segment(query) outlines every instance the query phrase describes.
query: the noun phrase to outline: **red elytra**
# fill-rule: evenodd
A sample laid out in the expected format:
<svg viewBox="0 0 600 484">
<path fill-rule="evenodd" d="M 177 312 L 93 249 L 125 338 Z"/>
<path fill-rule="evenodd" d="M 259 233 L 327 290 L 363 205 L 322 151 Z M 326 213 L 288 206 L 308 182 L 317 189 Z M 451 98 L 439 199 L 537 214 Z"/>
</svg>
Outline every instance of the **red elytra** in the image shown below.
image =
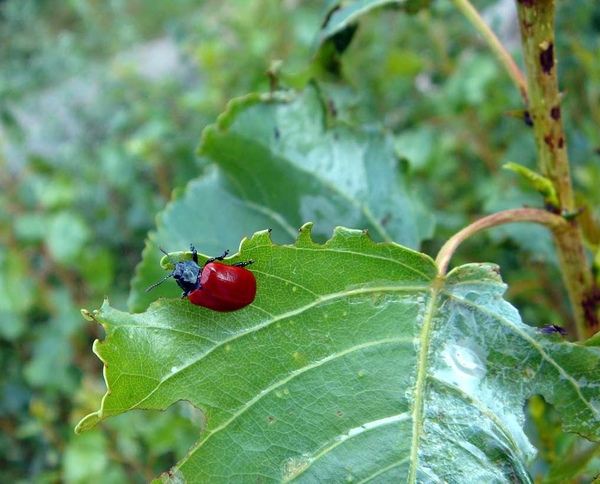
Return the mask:
<svg viewBox="0 0 600 484">
<path fill-rule="evenodd" d="M 209 262 L 202 269 L 199 282 L 201 289 L 196 289 L 188 295 L 189 301 L 196 305 L 220 312 L 230 312 L 244 308 L 254 301 L 256 293 L 256 280 L 253 273 L 243 267 L 223 264 L 218 262 Z"/>
</svg>

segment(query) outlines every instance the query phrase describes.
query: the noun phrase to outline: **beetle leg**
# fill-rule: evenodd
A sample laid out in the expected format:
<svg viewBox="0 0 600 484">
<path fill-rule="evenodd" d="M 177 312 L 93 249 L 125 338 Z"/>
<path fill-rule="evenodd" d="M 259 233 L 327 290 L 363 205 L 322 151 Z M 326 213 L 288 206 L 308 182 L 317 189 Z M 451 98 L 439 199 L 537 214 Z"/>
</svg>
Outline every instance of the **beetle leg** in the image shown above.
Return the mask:
<svg viewBox="0 0 600 484">
<path fill-rule="evenodd" d="M 239 262 L 231 265 L 238 267 L 242 267 L 242 268 L 247 266 L 255 262 L 251 259 L 250 260 L 243 262 Z"/>
<path fill-rule="evenodd" d="M 213 257 L 207 260 L 206 263 L 207 264 L 214 262 L 216 260 L 221 261 L 228 255 L 229 251 L 230 250 L 225 250 L 223 254 L 222 255 L 217 257 Z"/>
<path fill-rule="evenodd" d="M 193 262 L 198 263 L 198 261 L 197 250 L 196 250 L 194 245 L 192 244 L 190 244 L 190 250 L 192 253 Z"/>
</svg>

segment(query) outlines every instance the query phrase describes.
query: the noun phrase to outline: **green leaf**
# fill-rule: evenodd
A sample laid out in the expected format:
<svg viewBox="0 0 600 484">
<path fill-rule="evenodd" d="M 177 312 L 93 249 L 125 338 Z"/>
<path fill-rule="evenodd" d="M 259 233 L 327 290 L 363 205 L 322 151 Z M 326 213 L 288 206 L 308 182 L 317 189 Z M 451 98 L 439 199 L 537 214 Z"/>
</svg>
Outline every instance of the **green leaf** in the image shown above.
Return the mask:
<svg viewBox="0 0 600 484">
<path fill-rule="evenodd" d="M 31 387 L 36 388 L 42 388 L 46 391 L 50 392 L 57 389 L 66 393 L 76 386 L 80 375 L 73 365 L 74 356 L 74 350 L 71 342 L 81 330 L 83 323 L 79 317 L 70 295 L 65 287 L 54 291 L 50 295 L 57 308 L 57 313 L 38 328 L 29 345 L 29 357 L 21 372 Z"/>
<path fill-rule="evenodd" d="M 64 453 L 64 459 L 63 463 L 65 479 L 69 482 L 85 482 L 91 479 L 98 479 L 107 478 L 106 472 L 110 470 L 110 461 L 107 454 L 108 447 L 105 436 L 100 433 L 91 433 L 86 435 L 80 440 L 74 442 L 67 446 Z"/>
<path fill-rule="evenodd" d="M 532 466 L 532 473 L 543 471 L 544 477 L 542 483 L 547 484 L 559 484 L 581 482 L 593 482 L 593 478 L 600 470 L 600 463 L 597 458 L 600 454 L 600 446 L 576 434 L 562 432 L 560 417 L 553 407 L 549 405 L 539 395 L 531 398 L 528 403 L 528 425 L 533 425 L 536 431 L 531 433 L 540 452 Z"/>
<path fill-rule="evenodd" d="M 0 318 L 2 322 L 0 326 L 0 337 L 11 342 L 17 341 L 27 331 L 26 316 L 35 304 L 35 284 L 27 270 L 28 264 L 24 254 L 11 250 L 7 247 L 0 247 Z"/>
<path fill-rule="evenodd" d="M 50 253 L 58 262 L 68 265 L 76 265 L 76 258 L 83 250 L 90 237 L 90 232 L 88 227 L 83 218 L 67 211 L 61 211 L 54 216 L 50 222 L 47 238 L 47 242 Z"/>
<path fill-rule="evenodd" d="M 332 2 L 329 6 L 322 29 L 318 37 L 318 49 L 329 48 L 329 40 L 337 53 L 343 53 L 352 39 L 361 17 L 370 13 L 377 9 L 385 8 L 392 9 L 402 9 L 408 13 L 413 14 L 429 6 L 431 0 L 340 0 Z"/>
<path fill-rule="evenodd" d="M 311 85 L 300 93 L 293 92 L 270 95 L 253 94 L 231 101 L 226 112 L 219 116 L 217 123 L 205 129 L 199 151 L 205 158 L 218 166 L 218 170 L 211 170 L 204 176 L 189 183 L 183 195 L 175 199 L 158 218 L 158 233 L 151 235 L 132 287 L 129 306 L 134 311 L 142 311 L 160 294 L 173 294 L 163 287 L 147 295 L 145 289 L 162 277 L 156 263 L 157 244 L 169 251 L 187 249 L 191 242 L 202 252 L 218 256 L 225 249 L 233 249 L 241 237 L 261 229 L 272 228 L 275 240 L 282 243 L 290 243 L 300 227 L 307 219 L 316 222 L 313 234 L 317 240 L 324 240 L 336 226 L 341 224 L 368 230 L 375 240 L 396 241 L 415 249 L 432 233 L 433 221 L 409 186 L 407 173 L 403 171 L 390 138 L 380 130 L 359 129 L 343 125 L 327 128 L 326 107 L 316 88 Z"/>
<path fill-rule="evenodd" d="M 397 7 L 407 2 L 401 0 L 352 0 L 342 2 L 336 1 L 330 9 L 319 37 L 319 44 L 321 44 L 327 39 L 334 37 L 335 35 L 345 31 L 351 26 L 357 22 L 360 17 L 367 14 L 375 9 L 386 7 Z"/>
<path fill-rule="evenodd" d="M 443 280 L 430 257 L 392 243 L 373 243 L 363 231 L 336 228 L 333 237 L 322 246 L 311 240 L 310 224 L 303 228 L 295 245 L 274 245 L 266 230 L 243 242 L 237 260 L 252 258 L 259 290 L 254 304 L 236 313 L 215 313 L 180 299 L 158 300 L 144 314 L 124 314 L 105 303 L 99 311 L 83 314 L 105 326 L 106 340 L 94 343 L 94 350 L 104 363 L 108 389 L 100 409 L 79 422 L 77 432 L 84 431 L 106 418 L 134 409 L 164 409 L 183 398 L 204 411 L 207 426 L 189 452 L 161 479 L 170 482 L 335 482 L 372 480 L 382 482 L 532 482 L 525 468 L 535 454 L 523 431 L 523 404 L 531 395 L 540 394 L 560 412 L 564 428 L 598 441 L 600 437 L 600 348 L 569 343 L 551 335 L 544 335 L 522 323 L 516 309 L 501 298 L 506 288 L 493 264 L 472 264 L 456 268 Z"/>
<path fill-rule="evenodd" d="M 512 162 L 508 162 L 502 167 L 518 174 L 531 185 L 530 186 L 543 195 L 545 202 L 551 204 L 555 207 L 559 207 L 560 205 L 556 191 L 550 179 L 520 164 Z"/>
<path fill-rule="evenodd" d="M 253 95 L 232 101 L 226 112 L 219 117 L 218 122 L 205 130 L 199 152 L 219 165 L 229 183 L 228 188 L 242 199 L 260 205 L 264 211 L 278 213 L 290 221 L 289 226 L 298 227 L 306 220 L 315 220 L 315 232 L 326 235 L 339 223 L 366 229 L 376 238 L 386 241 L 397 240 L 410 247 L 415 247 L 431 232 L 431 217 L 421 226 L 419 218 L 424 215 L 421 203 L 413 199 L 395 152 L 392 140 L 381 131 L 354 128 L 343 125 L 327 128 L 325 124 L 325 106 L 316 89 L 310 86 L 299 94 L 279 95 L 275 98 Z M 400 207 L 404 210 L 392 211 L 392 207 Z"/>
</svg>

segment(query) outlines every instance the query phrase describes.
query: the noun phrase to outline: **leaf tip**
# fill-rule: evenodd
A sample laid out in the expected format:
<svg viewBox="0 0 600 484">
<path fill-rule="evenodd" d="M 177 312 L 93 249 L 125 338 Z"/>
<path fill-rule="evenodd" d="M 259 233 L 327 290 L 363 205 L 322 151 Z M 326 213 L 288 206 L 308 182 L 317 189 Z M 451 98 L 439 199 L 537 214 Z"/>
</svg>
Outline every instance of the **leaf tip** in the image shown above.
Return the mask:
<svg viewBox="0 0 600 484">
<path fill-rule="evenodd" d="M 81 420 L 76 426 L 74 430 L 76 434 L 81 434 L 89 430 L 99 423 L 103 419 L 99 416 L 100 412 L 95 412 L 88 415 Z"/>
<path fill-rule="evenodd" d="M 272 242 L 271 235 L 272 229 L 268 228 L 254 233 L 250 238 L 244 237 L 241 241 L 239 247 L 239 252 L 241 252 L 244 247 L 251 243 L 255 245 L 273 245 L 273 240 Z"/>
<path fill-rule="evenodd" d="M 312 222 L 307 222 L 301 226 L 299 230 L 299 235 L 296 242 L 297 246 L 309 245 L 313 245 L 314 243 L 312 239 L 312 235 L 311 234 L 314 223 Z"/>
<path fill-rule="evenodd" d="M 82 309 L 80 310 L 83 317 L 85 319 L 90 322 L 96 321 L 96 319 L 94 317 L 93 313 L 86 309 Z"/>
</svg>

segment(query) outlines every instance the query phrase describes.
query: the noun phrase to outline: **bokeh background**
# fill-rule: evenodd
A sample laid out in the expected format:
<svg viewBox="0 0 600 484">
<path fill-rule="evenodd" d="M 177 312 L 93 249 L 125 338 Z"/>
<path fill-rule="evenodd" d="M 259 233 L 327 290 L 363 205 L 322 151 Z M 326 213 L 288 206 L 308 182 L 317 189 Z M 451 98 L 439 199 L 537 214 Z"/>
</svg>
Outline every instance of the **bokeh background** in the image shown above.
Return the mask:
<svg viewBox="0 0 600 484">
<path fill-rule="evenodd" d="M 203 128 L 214 121 L 229 99 L 254 91 L 269 91 L 268 69 L 279 59 L 289 79 L 302 79 L 315 49 L 317 32 L 333 2 L 292 0 L 175 0 L 156 2 L 137 0 L 3 0 L 0 4 L 0 474 L 1 482 L 145 482 L 175 462 L 194 441 L 203 422 L 200 413 L 182 402 L 161 413 L 131 412 L 109 420 L 92 432 L 76 436 L 72 429 L 82 417 L 96 410 L 105 391 L 101 363 L 90 350 L 93 340 L 103 337 L 102 329 L 81 318 L 80 308 L 96 309 L 109 294 L 112 305 L 126 311 L 129 286 L 148 231 L 154 227 L 156 215 L 188 181 L 202 175 L 206 167 L 194 154 Z M 415 14 L 376 12 L 364 18 L 344 58 L 344 75 L 356 93 L 356 119 L 362 123 L 383 124 L 393 134 L 399 154 L 406 159 L 416 188 L 437 220 L 435 235 L 421 249 L 433 255 L 447 237 L 481 214 L 524 205 L 540 206 L 541 199 L 501 166 L 510 160 L 535 168 L 534 138 L 522 122 L 503 113 L 522 107 L 512 84 L 476 33 L 448 0 L 436 0 L 428 8 Z M 557 53 L 561 83 L 566 92 L 563 111 L 575 184 L 583 203 L 598 209 L 600 202 L 600 4 L 592 0 L 571 0 L 559 3 Z M 551 243 L 544 233 L 503 228 L 468 243 L 456 260 L 498 262 L 510 287 L 508 296 L 529 322 L 564 324 L 570 313 L 555 271 Z M 518 60 L 520 40 L 512 0 L 473 1 Z M 532 439 L 542 446 L 544 439 L 532 425 Z M 592 244 L 598 237 L 591 223 L 587 234 Z"/>
</svg>

